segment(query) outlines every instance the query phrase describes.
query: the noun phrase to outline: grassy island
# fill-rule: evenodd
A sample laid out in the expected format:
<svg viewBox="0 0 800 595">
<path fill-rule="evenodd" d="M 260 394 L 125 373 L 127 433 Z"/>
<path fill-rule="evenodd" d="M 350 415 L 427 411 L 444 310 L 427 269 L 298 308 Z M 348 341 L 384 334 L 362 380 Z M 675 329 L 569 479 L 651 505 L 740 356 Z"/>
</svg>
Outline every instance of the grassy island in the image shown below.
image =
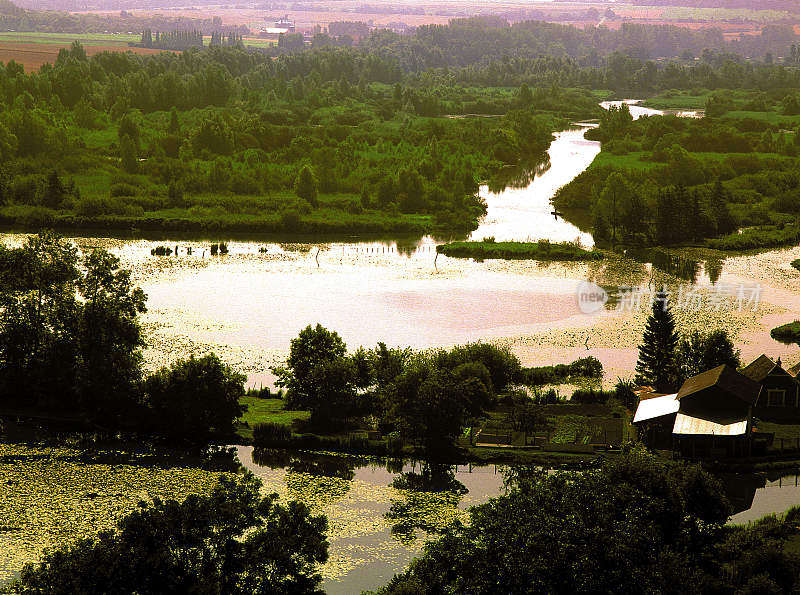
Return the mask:
<svg viewBox="0 0 800 595">
<path fill-rule="evenodd" d="M 800 321 L 795 321 L 777 327 L 772 329 L 770 333 L 772 338 L 783 343 L 789 344 L 794 343 L 800 344 Z"/>
<path fill-rule="evenodd" d="M 513 242 L 477 241 L 475 242 L 453 242 L 437 246 L 437 252 L 451 257 L 485 259 L 522 259 L 578 261 L 583 260 L 599 260 L 603 258 L 602 252 L 595 250 L 587 250 L 573 243 L 552 243 L 547 241 L 529 242 Z"/>
</svg>

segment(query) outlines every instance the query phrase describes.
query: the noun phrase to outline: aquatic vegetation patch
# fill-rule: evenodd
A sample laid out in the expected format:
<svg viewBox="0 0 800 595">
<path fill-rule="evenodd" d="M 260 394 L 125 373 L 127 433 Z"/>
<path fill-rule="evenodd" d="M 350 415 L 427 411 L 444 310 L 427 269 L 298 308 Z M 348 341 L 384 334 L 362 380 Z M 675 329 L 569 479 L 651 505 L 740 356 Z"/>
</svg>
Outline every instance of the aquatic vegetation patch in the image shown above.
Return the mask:
<svg viewBox="0 0 800 595">
<path fill-rule="evenodd" d="M 9 541 L 0 548 L 0 583 L 12 577 L 25 563 L 38 560 L 44 549 L 94 535 L 100 531 L 112 528 L 118 519 L 132 511 L 140 501 L 151 501 L 154 497 L 179 499 L 191 493 L 208 494 L 221 474 L 197 468 L 128 463 L 117 464 L 81 462 L 81 452 L 73 449 L 31 446 L 3 443 L 0 447 L 0 482 L 3 486 L 3 496 L 0 500 L 0 539 Z"/>
<path fill-rule="evenodd" d="M 485 259 L 524 259 L 573 261 L 588 260 L 602 260 L 604 257 L 603 253 L 597 250 L 587 250 L 574 243 L 554 243 L 544 240 L 536 242 L 496 242 L 492 240 L 479 242 L 453 242 L 437 246 L 437 252 L 451 257 Z"/>
</svg>

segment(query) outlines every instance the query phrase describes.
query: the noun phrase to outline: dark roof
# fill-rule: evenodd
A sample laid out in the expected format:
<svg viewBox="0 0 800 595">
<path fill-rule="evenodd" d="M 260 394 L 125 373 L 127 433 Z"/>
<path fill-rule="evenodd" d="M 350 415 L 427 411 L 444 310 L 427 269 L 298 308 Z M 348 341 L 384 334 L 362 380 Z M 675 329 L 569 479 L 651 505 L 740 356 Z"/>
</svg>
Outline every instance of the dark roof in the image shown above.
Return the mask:
<svg viewBox="0 0 800 595">
<path fill-rule="evenodd" d="M 727 365 L 722 365 L 685 380 L 677 395 L 678 401 L 705 389 L 715 386 L 749 404 L 754 404 L 760 391 L 761 385 Z"/>
<path fill-rule="evenodd" d="M 760 383 L 774 370 L 777 364 L 768 357 L 762 354 L 762 355 L 745 367 L 739 372 L 754 381 Z"/>
</svg>

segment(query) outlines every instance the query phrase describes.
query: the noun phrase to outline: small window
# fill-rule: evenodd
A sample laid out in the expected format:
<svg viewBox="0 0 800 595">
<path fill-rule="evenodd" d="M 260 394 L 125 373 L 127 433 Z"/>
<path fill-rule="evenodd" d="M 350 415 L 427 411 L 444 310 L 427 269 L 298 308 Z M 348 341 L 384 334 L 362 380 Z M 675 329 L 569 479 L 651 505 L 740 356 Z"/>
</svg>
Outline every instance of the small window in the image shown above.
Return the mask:
<svg viewBox="0 0 800 595">
<path fill-rule="evenodd" d="M 781 389 L 769 389 L 767 392 L 767 407 L 783 407 L 785 403 L 785 390 Z"/>
</svg>

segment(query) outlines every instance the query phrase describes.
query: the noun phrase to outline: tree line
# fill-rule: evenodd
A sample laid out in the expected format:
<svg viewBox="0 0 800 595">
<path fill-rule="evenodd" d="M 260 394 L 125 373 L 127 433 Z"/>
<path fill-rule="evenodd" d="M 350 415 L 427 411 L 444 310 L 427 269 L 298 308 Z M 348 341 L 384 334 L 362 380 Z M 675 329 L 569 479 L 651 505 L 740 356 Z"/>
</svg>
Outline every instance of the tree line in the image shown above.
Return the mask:
<svg viewBox="0 0 800 595">
<path fill-rule="evenodd" d="M 209 34 L 214 31 L 249 33 L 249 29 L 245 26 L 223 25 L 221 17 L 201 18 L 194 18 L 182 16 L 174 17 L 157 14 L 150 16 L 139 16 L 124 10 L 114 13 L 77 13 L 63 10 L 58 7 L 45 8 L 42 3 L 36 3 L 35 10 L 23 8 L 7 0 L 3 0 L 0 4 L 0 29 L 7 31 L 32 32 L 72 33 L 76 34 L 113 32 L 120 33 L 138 32 L 147 29 L 167 30 L 192 30 L 197 29 Z"/>
<path fill-rule="evenodd" d="M 447 457 L 468 421 L 478 418 L 495 405 L 499 394 L 522 379 L 523 370 L 518 359 L 507 349 L 484 343 L 474 343 L 447 350 L 442 349 L 417 352 L 408 349 L 387 347 L 383 342 L 372 349 L 361 348 L 348 355 L 345 343 L 336 333 L 318 325 L 306 327 L 291 343 L 286 365 L 273 369 L 278 378 L 277 385 L 285 389 L 286 408 L 311 412 L 305 429 L 329 433 L 350 426 L 355 420 L 374 417 L 381 433 L 418 446 L 430 457 Z"/>
<path fill-rule="evenodd" d="M 238 400 L 244 393 L 244 376 L 234 372 L 214 355 L 184 360 L 150 374 L 144 374 L 142 352 L 144 344 L 139 317 L 146 309 L 146 295 L 131 283 L 130 272 L 120 267 L 119 259 L 100 249 L 79 255 L 76 247 L 50 232 L 31 237 L 21 248 L 0 248 L 0 408 L 23 415 L 44 415 L 82 423 L 102 431 L 133 431 L 201 443 L 211 434 L 229 435 L 244 410 Z"/>
</svg>

